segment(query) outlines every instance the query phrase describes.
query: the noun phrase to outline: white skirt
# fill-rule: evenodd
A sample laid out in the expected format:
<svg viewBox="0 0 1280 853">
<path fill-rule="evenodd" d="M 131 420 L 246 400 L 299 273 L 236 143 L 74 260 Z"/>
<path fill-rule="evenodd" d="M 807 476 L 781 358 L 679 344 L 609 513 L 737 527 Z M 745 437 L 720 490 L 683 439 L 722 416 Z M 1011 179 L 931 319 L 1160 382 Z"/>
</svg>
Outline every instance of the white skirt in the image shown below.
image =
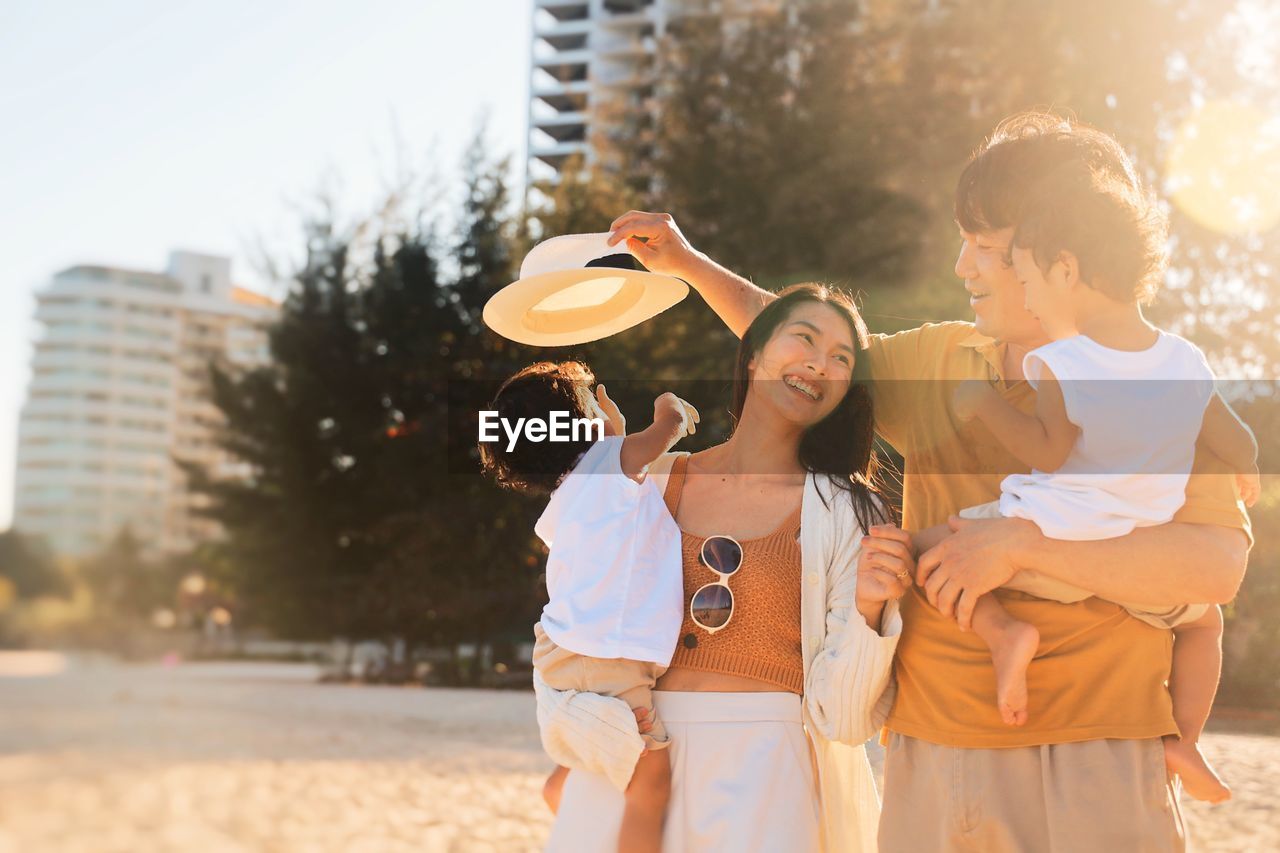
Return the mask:
<svg viewBox="0 0 1280 853">
<path fill-rule="evenodd" d="M 702 851 L 783 851 L 801 853 L 820 850 L 820 806 L 813 761 L 802 723 L 800 696 L 788 692 L 726 693 L 654 691 L 655 713 L 663 720 L 671 740 L 672 792 L 664 828 L 663 853 L 698 853 Z M 602 776 L 573 770 L 566 779 L 559 810 L 546 849 L 553 852 L 616 851 L 625 797 Z"/>
</svg>

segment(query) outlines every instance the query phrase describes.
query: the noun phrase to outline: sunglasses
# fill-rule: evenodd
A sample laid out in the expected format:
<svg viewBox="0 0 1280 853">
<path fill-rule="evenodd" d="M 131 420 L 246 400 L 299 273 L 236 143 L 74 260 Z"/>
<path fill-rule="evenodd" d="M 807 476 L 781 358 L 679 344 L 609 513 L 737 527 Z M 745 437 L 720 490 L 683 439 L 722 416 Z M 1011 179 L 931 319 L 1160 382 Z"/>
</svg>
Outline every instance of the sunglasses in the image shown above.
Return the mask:
<svg viewBox="0 0 1280 853">
<path fill-rule="evenodd" d="M 714 535 L 705 540 L 700 551 L 700 558 L 704 565 L 719 576 L 718 581 L 705 585 L 696 591 L 691 600 L 690 613 L 693 623 L 712 634 L 727 626 L 734 611 L 734 597 L 728 585 L 728 579 L 741 567 L 743 556 L 742 546 L 730 536 Z"/>
</svg>

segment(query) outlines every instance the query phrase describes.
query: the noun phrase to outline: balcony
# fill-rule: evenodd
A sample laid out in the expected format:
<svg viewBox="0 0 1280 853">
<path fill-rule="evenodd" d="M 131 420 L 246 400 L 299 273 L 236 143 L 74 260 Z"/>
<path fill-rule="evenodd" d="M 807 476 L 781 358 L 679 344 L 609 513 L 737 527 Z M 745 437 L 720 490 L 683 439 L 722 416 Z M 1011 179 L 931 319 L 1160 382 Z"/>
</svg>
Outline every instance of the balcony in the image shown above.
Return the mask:
<svg viewBox="0 0 1280 853">
<path fill-rule="evenodd" d="M 535 60 L 534 65 L 535 69 L 542 72 L 554 80 L 563 83 L 585 81 L 588 75 L 588 64 L 591 58 L 590 51 L 584 50 L 565 51 L 554 56 Z"/>
<path fill-rule="evenodd" d="M 541 132 L 555 142 L 565 142 L 584 141 L 587 118 L 585 113 L 576 111 L 563 113 L 553 118 L 538 119 L 533 122 L 534 129 Z"/>
<path fill-rule="evenodd" d="M 595 28 L 592 20 L 575 20 L 571 21 L 555 22 L 550 25 L 535 28 L 535 44 L 539 39 L 558 51 L 580 49 L 587 48 L 589 37 Z"/>
<path fill-rule="evenodd" d="M 586 110 L 591 86 L 587 80 L 566 83 L 552 81 L 534 85 L 532 92 L 533 99 L 541 101 L 558 112 L 580 112 Z"/>
<path fill-rule="evenodd" d="M 530 144 L 530 157 L 535 159 L 559 171 L 570 158 L 575 155 L 585 156 L 588 152 L 588 145 L 584 142 L 558 142 L 550 145 Z"/>
<path fill-rule="evenodd" d="M 588 19 L 590 14 L 590 4 L 581 0 L 536 0 L 536 9 L 549 15 L 557 21 L 572 21 Z"/>
</svg>

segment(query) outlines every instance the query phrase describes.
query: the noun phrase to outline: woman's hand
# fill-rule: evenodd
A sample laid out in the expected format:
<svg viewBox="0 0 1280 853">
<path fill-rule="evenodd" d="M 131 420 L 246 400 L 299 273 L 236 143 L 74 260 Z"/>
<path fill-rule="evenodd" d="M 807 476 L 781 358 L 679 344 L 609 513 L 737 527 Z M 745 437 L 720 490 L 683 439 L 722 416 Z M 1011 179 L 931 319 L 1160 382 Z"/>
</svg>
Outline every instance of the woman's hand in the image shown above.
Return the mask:
<svg viewBox="0 0 1280 853">
<path fill-rule="evenodd" d="M 612 246 L 625 240 L 627 249 L 651 272 L 683 278 L 688 276 L 689 268 L 700 256 L 680 231 L 673 218 L 669 214 L 631 210 L 617 219 L 609 226 L 612 234 L 607 243 Z"/>
<path fill-rule="evenodd" d="M 911 534 L 893 525 L 878 525 L 872 527 L 867 535 L 862 538 L 857 568 L 855 605 L 870 627 L 878 632 L 885 603 L 902 597 L 911 583 L 915 567 L 915 555 Z"/>
</svg>

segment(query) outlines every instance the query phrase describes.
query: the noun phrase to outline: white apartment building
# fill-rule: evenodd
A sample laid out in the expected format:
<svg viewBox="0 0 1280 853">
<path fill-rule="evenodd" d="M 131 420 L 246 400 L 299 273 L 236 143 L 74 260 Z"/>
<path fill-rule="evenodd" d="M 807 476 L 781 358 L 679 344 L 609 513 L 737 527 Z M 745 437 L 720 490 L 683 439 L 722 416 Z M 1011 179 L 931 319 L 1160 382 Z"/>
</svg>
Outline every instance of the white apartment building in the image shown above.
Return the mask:
<svg viewBox="0 0 1280 853">
<path fill-rule="evenodd" d="M 554 181 L 569 158 L 580 154 L 588 164 L 592 157 L 591 121 L 610 107 L 649 108 L 656 83 L 656 62 L 659 46 L 673 21 L 692 15 L 715 15 L 726 17 L 755 10 L 785 7 L 788 0 L 533 0 L 532 53 L 530 92 L 527 182 Z"/>
<path fill-rule="evenodd" d="M 208 398 L 208 363 L 212 360 L 245 368 L 267 358 L 266 328 L 279 311 L 269 299 L 231 284 L 229 258 L 173 251 L 165 274 L 83 264 L 59 272 L 37 296 L 36 318 L 43 328 L 35 343 L 30 387 L 19 421 L 13 526 L 22 532 L 42 536 L 59 555 L 83 556 L 99 550 L 127 524 L 153 555 L 178 553 L 218 535 L 217 525 L 191 512 L 204 498 L 188 493 L 178 459 L 206 465 L 217 476 L 241 476 L 243 467 L 217 448 L 213 435 L 222 418 Z"/>
</svg>

